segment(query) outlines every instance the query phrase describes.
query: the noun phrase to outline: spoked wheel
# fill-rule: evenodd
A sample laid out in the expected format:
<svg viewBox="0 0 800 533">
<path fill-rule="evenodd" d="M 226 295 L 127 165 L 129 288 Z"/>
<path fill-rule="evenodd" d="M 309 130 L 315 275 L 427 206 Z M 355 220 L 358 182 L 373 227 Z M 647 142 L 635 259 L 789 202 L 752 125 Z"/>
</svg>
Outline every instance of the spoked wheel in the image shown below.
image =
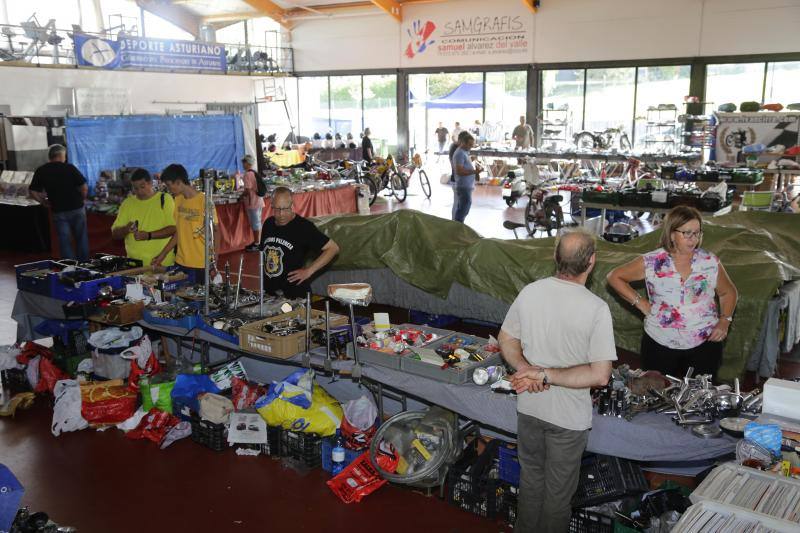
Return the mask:
<svg viewBox="0 0 800 533">
<path fill-rule="evenodd" d="M 426 198 L 430 199 L 432 192 L 430 182 L 426 173 L 424 170 L 420 169 L 419 171 L 419 175 L 421 186 Z"/>
<path fill-rule="evenodd" d="M 389 181 L 391 185 L 392 193 L 396 199 L 400 202 L 404 202 L 407 196 L 407 181 L 403 175 L 399 173 L 393 173 Z"/>
<path fill-rule="evenodd" d="M 529 201 L 525 208 L 524 219 L 525 226 L 529 236 L 533 236 L 536 230 L 536 211 L 539 204 L 533 198 L 529 198 Z"/>
<path fill-rule="evenodd" d="M 367 184 L 369 191 L 369 205 L 372 206 L 376 200 L 378 191 L 376 185 L 375 180 L 369 173 L 360 177 L 359 180 L 362 183 Z"/>
<path fill-rule="evenodd" d="M 591 150 L 598 146 L 595 137 L 591 132 L 585 131 L 580 133 L 575 136 L 575 143 L 578 150 Z"/>
<path fill-rule="evenodd" d="M 506 197 L 505 199 L 505 203 L 506 203 L 508 207 L 512 207 L 516 204 L 517 200 L 514 198 L 510 197 Z"/>
</svg>

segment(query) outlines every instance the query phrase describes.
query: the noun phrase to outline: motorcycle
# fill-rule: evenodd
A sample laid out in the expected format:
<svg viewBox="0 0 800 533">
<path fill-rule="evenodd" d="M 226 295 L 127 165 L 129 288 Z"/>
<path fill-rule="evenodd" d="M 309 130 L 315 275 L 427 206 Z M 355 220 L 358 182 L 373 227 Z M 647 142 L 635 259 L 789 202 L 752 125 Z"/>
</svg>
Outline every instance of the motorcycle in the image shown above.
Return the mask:
<svg viewBox="0 0 800 533">
<path fill-rule="evenodd" d="M 513 207 L 521 197 L 530 195 L 531 190 L 538 186 L 545 181 L 553 178 L 552 173 L 546 170 L 543 175 L 534 159 L 529 158 L 525 158 L 522 168 L 509 171 L 502 184 L 501 195 L 508 207 Z"/>
</svg>

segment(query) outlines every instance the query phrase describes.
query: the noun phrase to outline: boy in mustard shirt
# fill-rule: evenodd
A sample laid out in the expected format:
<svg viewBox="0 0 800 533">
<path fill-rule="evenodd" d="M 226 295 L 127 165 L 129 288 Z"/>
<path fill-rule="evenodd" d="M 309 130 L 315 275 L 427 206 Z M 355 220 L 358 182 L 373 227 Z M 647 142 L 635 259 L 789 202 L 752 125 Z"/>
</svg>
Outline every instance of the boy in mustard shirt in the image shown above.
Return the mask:
<svg viewBox="0 0 800 533">
<path fill-rule="evenodd" d="M 204 275 L 205 237 L 204 228 L 205 194 L 198 191 L 190 184 L 187 171 L 182 165 L 172 164 L 165 168 L 161 175 L 161 179 L 175 197 L 175 209 L 174 214 L 176 226 L 176 231 L 164 248 L 153 260 L 153 265 L 160 265 L 174 247 L 178 246 L 174 262 L 189 275 L 189 279 L 195 283 L 201 283 L 205 280 Z M 219 246 L 218 218 L 215 207 L 213 211 L 214 235 L 214 257 L 210 258 L 216 264 L 216 251 Z"/>
<path fill-rule="evenodd" d="M 163 249 L 176 230 L 174 215 L 175 208 L 172 196 L 166 193 L 153 191 L 151 175 L 145 169 L 139 168 L 131 175 L 131 181 L 133 194 L 123 201 L 118 214 L 112 226 L 112 238 L 117 239 L 124 239 L 127 257 L 141 260 L 143 265 L 150 265 Z M 171 249 L 164 257 L 161 263 L 165 266 L 174 265 L 174 254 Z"/>
</svg>

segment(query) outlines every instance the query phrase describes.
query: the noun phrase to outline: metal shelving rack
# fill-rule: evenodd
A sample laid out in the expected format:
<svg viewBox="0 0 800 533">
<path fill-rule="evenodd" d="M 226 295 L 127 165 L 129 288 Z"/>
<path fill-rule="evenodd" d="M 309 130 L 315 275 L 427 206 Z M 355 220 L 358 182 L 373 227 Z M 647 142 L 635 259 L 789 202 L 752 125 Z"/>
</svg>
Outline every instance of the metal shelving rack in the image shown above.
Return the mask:
<svg viewBox="0 0 800 533">
<path fill-rule="evenodd" d="M 546 144 L 555 146 L 559 143 L 569 144 L 570 140 L 571 112 L 569 109 L 543 109 L 541 114 L 538 118 L 539 126 L 539 146 L 542 147 Z"/>
<path fill-rule="evenodd" d="M 678 144 L 677 139 L 677 132 L 678 128 L 677 117 L 677 108 L 674 106 L 652 106 L 647 109 L 646 122 L 646 132 L 644 142 L 647 152 L 670 153 L 674 153 Z"/>
<path fill-rule="evenodd" d="M 715 121 L 713 117 L 713 102 L 701 102 L 697 103 L 685 103 L 684 105 L 703 105 L 703 114 L 700 115 L 684 114 L 683 126 L 681 130 L 681 150 L 694 150 L 699 151 L 704 154 L 714 148 L 715 143 L 716 127 Z"/>
</svg>

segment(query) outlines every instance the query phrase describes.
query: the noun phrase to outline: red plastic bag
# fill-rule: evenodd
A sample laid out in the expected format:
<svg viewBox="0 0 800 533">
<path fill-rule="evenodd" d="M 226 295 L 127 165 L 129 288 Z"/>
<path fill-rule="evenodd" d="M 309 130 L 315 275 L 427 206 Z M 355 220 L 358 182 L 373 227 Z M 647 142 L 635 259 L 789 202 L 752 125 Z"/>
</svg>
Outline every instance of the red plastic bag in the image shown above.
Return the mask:
<svg viewBox="0 0 800 533">
<path fill-rule="evenodd" d="M 145 439 L 150 440 L 156 444 L 160 444 L 171 428 L 178 424 L 180 420 L 172 414 L 153 408 L 148 412 L 135 429 L 126 433 L 126 437 L 132 439 Z"/>
<path fill-rule="evenodd" d="M 27 365 L 38 356 L 41 356 L 39 360 L 39 380 L 34 388 L 34 392 L 53 392 L 56 382 L 63 379 L 70 379 L 70 377 L 53 364 L 52 360 L 53 356 L 53 352 L 49 349 L 34 342 L 26 342 L 21 352 L 16 358 L 18 363 Z"/>
<path fill-rule="evenodd" d="M 257 384 L 250 383 L 235 376 L 231 378 L 232 396 L 232 400 L 234 405 L 234 409 L 237 411 L 253 407 L 257 399 L 266 394 L 267 392 L 266 388 Z"/>
<path fill-rule="evenodd" d="M 387 483 L 386 479 L 381 478 L 379 473 L 371 461 L 367 450 L 340 473 L 326 483 L 337 496 L 345 503 L 359 502 L 365 497 L 378 489 Z M 397 466 L 398 457 L 381 454 L 377 458 L 380 468 L 388 472 L 394 472 Z"/>
<path fill-rule="evenodd" d="M 48 392 L 52 393 L 58 380 L 69 379 L 71 377 L 59 369 L 50 359 L 43 357 L 39 358 L 39 381 L 34 390 L 34 392 Z"/>
<path fill-rule="evenodd" d="M 139 381 L 141 377 L 157 375 L 160 372 L 161 368 L 155 353 L 151 352 L 144 369 L 140 367 L 135 358 L 131 360 L 131 368 L 128 380 L 128 389 L 134 392 L 139 392 Z"/>
<path fill-rule="evenodd" d="M 138 403 L 138 395 L 130 391 L 123 385 L 121 379 L 104 382 L 84 385 L 81 386 L 81 395 L 82 399 L 81 412 L 83 418 L 92 424 L 117 424 L 123 422 L 132 416 L 136 410 Z"/>
<path fill-rule="evenodd" d="M 355 427 L 348 421 L 346 415 L 342 419 L 340 427 L 342 435 L 346 442 L 348 448 L 354 450 L 362 450 L 368 448 L 377 430 L 377 424 L 375 424 L 366 430 L 361 430 Z"/>
</svg>

